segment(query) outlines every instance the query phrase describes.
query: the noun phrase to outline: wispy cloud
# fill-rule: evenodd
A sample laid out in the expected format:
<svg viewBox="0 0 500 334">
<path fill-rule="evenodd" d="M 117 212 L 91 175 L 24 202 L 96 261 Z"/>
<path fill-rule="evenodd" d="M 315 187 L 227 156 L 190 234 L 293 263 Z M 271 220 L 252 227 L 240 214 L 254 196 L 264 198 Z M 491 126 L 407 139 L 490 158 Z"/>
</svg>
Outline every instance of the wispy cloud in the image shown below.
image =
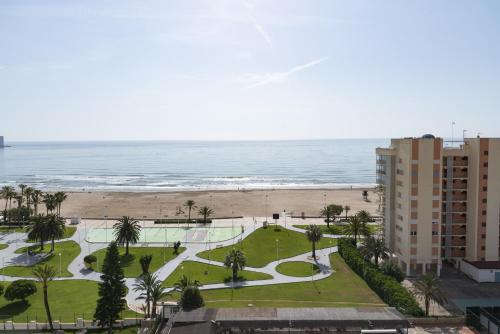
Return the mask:
<svg viewBox="0 0 500 334">
<path fill-rule="evenodd" d="M 248 74 L 244 75 L 237 80 L 237 82 L 245 84 L 245 89 L 249 89 L 265 85 L 284 82 L 291 76 L 301 71 L 319 64 L 327 60 L 329 57 L 324 57 L 309 62 L 307 63 L 295 66 L 288 70 L 283 72 L 277 72 L 261 74 Z"/>
<path fill-rule="evenodd" d="M 270 47 L 271 48 L 273 48 L 273 43 L 271 38 L 269 34 L 257 20 L 254 14 L 254 4 L 252 3 L 248 0 L 243 1 L 247 9 L 247 14 L 250 21 L 251 21 L 255 28 L 258 33 L 263 37 L 266 42 Z"/>
</svg>

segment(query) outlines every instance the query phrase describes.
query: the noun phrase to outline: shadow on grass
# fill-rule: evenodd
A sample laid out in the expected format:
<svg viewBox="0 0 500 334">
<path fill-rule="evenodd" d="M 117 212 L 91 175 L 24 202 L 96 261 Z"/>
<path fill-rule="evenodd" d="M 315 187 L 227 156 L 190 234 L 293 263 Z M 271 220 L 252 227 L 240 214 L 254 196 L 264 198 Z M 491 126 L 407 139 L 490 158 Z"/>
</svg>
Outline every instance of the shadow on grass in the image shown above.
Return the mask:
<svg viewBox="0 0 500 334">
<path fill-rule="evenodd" d="M 125 254 L 120 256 L 120 265 L 122 268 L 130 266 L 134 261 L 135 259 L 135 255 L 128 253 L 130 254 L 126 255 Z"/>
<path fill-rule="evenodd" d="M 29 308 L 30 304 L 26 301 L 16 301 L 11 303 L 10 303 L 1 307 L 0 308 L 0 319 L 3 320 L 12 319 L 10 318 L 15 317 L 24 312 Z"/>
<path fill-rule="evenodd" d="M 242 276 L 238 276 L 236 281 L 235 282 L 235 283 L 244 281 L 248 280 L 246 278 Z M 223 282 L 226 283 L 230 283 L 232 282 L 232 278 L 231 277 L 228 277 L 224 278 Z"/>
</svg>

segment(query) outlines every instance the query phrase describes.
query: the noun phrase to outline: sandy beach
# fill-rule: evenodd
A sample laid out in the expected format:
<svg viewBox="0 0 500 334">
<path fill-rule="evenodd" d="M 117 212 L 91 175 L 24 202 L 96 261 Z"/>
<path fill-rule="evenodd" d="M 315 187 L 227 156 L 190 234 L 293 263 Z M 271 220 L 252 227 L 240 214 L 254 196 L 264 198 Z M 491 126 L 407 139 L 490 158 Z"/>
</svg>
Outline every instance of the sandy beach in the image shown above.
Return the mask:
<svg viewBox="0 0 500 334">
<path fill-rule="evenodd" d="M 317 216 L 325 202 L 345 205 L 349 205 L 352 211 L 367 210 L 376 215 L 378 204 L 378 196 L 370 190 L 368 203 L 362 199 L 362 189 L 344 190 L 306 189 L 308 190 L 261 190 L 239 191 L 196 191 L 174 192 L 82 192 L 68 193 L 68 199 L 63 203 L 62 214 L 67 217 L 76 216 L 84 218 L 119 217 L 125 215 L 141 218 L 145 216 L 149 219 L 163 217 L 184 217 L 183 213 L 177 214 L 177 207 L 183 208 L 183 203 L 190 198 L 195 201 L 198 207 L 206 205 L 214 209 L 216 217 L 227 216 L 266 216 L 266 194 L 268 205 L 268 214 L 285 210 L 299 216 L 303 212 L 309 216 Z"/>
</svg>

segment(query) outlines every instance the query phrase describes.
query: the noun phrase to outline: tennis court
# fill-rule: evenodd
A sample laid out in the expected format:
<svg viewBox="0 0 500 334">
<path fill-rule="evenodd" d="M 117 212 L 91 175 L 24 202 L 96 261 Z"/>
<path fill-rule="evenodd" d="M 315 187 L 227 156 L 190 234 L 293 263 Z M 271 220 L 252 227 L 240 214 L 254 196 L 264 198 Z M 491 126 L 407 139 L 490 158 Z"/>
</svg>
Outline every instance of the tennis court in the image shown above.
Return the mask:
<svg viewBox="0 0 500 334">
<path fill-rule="evenodd" d="M 139 243 L 170 243 L 178 241 L 190 243 L 195 243 L 218 242 L 231 239 L 241 234 L 241 227 L 169 227 L 146 227 L 141 230 Z M 86 237 L 86 241 L 93 243 L 105 243 L 114 240 L 114 230 L 110 228 L 89 228 Z"/>
</svg>

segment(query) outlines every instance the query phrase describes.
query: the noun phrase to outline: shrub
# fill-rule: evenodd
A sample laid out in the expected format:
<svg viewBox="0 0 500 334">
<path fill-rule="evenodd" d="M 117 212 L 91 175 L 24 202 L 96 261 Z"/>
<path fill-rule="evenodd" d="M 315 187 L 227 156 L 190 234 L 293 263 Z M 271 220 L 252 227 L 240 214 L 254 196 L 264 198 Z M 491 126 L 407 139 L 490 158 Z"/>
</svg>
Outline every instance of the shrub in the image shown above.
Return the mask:
<svg viewBox="0 0 500 334">
<path fill-rule="evenodd" d="M 92 270 L 92 264 L 96 262 L 97 262 L 97 260 L 96 256 L 92 255 L 88 255 L 83 258 L 84 262 L 90 270 L 91 268 Z"/>
<path fill-rule="evenodd" d="M 0 284 L 0 297 L 4 292 L 4 286 Z"/>
<path fill-rule="evenodd" d="M 423 312 L 416 301 L 412 294 L 405 289 L 396 279 L 383 273 L 380 269 L 371 263 L 365 260 L 359 251 L 355 246 L 352 239 L 341 238 L 338 242 L 338 247 L 339 253 L 350 267 L 360 276 L 365 280 L 369 287 L 377 293 L 382 300 L 390 306 L 394 307 L 404 314 L 412 316 L 422 316 Z"/>
<path fill-rule="evenodd" d="M 405 276 L 404 272 L 402 270 L 397 264 L 395 261 L 386 261 L 382 264 L 381 268 L 382 272 L 387 275 L 392 277 L 397 280 L 395 281 L 401 282 L 404 280 Z"/>
<path fill-rule="evenodd" d="M 139 260 L 141 266 L 142 272 L 143 275 L 147 274 L 149 271 L 150 264 L 152 260 L 152 255 L 146 254 L 148 255 L 142 255 Z"/>
<path fill-rule="evenodd" d="M 32 295 L 38 291 L 34 282 L 30 280 L 16 280 L 11 283 L 7 288 L 5 292 L 5 297 L 8 301 L 12 301 L 18 299 L 25 301 L 26 298 Z"/>
<path fill-rule="evenodd" d="M 204 302 L 199 289 L 197 286 L 187 286 L 182 293 L 180 301 L 180 306 L 185 310 L 190 310 L 198 308 L 204 306 Z"/>
<path fill-rule="evenodd" d="M 173 247 L 174 249 L 174 253 L 177 254 L 178 254 L 178 251 L 181 245 L 181 242 L 179 241 L 175 242 L 174 241 Z"/>
</svg>

